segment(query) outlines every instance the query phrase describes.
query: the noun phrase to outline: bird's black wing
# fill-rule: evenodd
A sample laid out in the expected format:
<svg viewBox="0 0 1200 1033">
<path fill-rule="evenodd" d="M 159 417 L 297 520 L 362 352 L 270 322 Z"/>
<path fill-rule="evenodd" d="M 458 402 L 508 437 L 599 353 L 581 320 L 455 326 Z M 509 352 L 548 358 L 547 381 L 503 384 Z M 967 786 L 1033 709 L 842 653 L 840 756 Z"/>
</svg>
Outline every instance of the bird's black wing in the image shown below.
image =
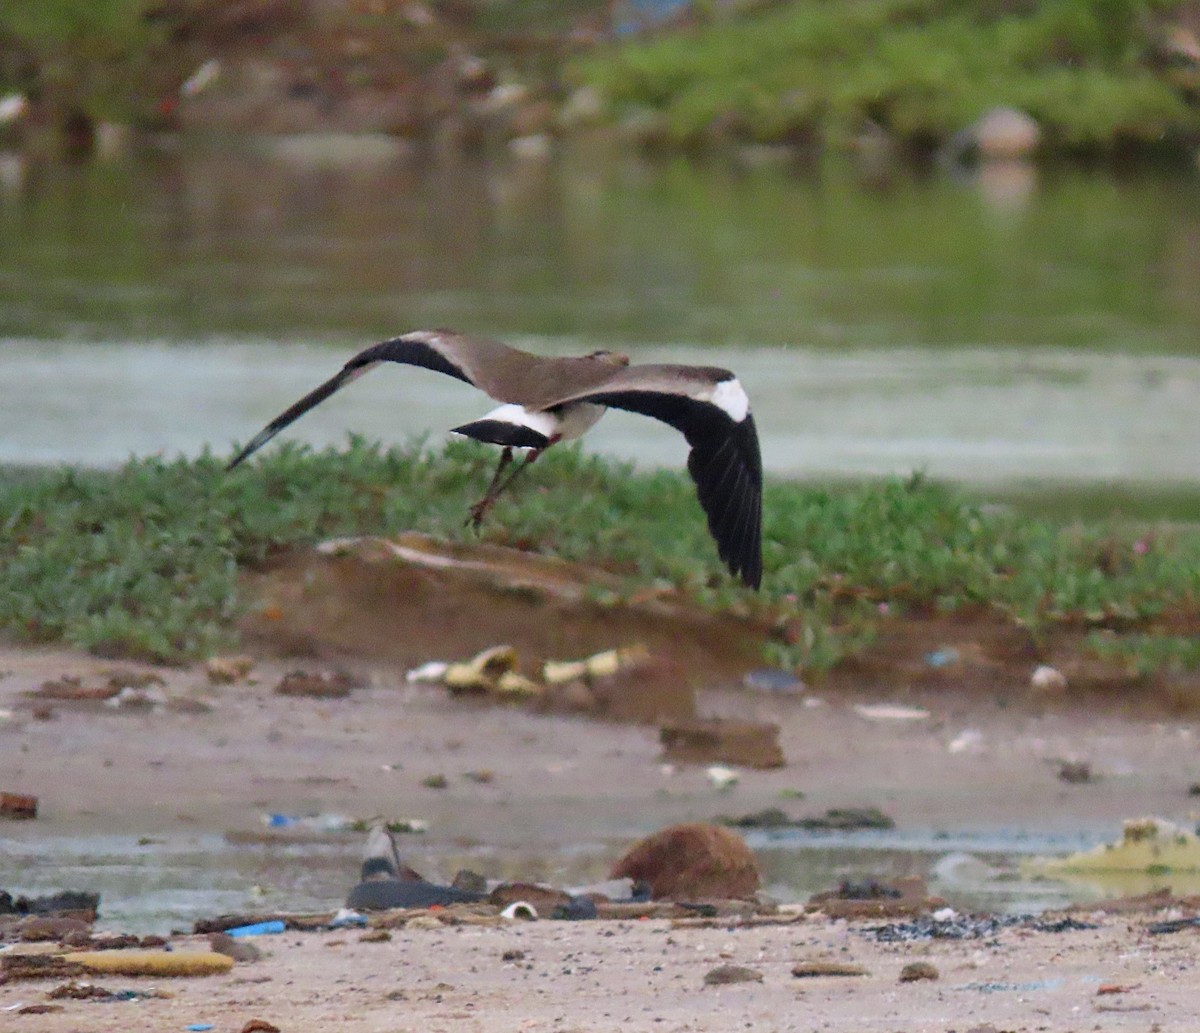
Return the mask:
<svg viewBox="0 0 1200 1033">
<path fill-rule="evenodd" d="M 229 462 L 227 469 L 233 469 L 293 422 L 337 391 L 382 362 L 394 362 L 422 367 L 446 374 L 468 383 L 476 382 L 458 346 L 461 338 L 449 332 L 418 331 L 372 345 L 352 357 L 336 375 L 310 392 L 283 412 L 268 424 Z"/>
<path fill-rule="evenodd" d="M 760 449 L 754 420 L 747 407 L 740 420 L 710 398 L 715 385 L 735 381 L 728 371 L 665 366 L 634 366 L 616 373 L 605 388 L 579 393 L 557 403 L 586 402 L 614 407 L 657 418 L 682 432 L 691 448 L 687 464 L 719 553 L 729 570 L 752 588 L 758 588 L 761 581 L 762 470 Z"/>
</svg>

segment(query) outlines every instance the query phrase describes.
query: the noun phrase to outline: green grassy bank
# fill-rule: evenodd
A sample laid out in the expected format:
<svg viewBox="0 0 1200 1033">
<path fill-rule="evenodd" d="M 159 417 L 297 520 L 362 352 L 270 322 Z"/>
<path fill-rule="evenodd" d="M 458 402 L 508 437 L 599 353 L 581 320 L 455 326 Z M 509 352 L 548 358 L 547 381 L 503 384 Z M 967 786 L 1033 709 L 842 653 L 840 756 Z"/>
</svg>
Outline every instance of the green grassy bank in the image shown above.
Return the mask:
<svg viewBox="0 0 1200 1033">
<path fill-rule="evenodd" d="M 808 143 L 849 138 L 869 120 L 902 141 L 934 147 L 996 105 L 1017 107 L 1038 119 L 1050 149 L 1099 152 L 1184 149 L 1195 144 L 1200 126 L 1200 61 L 1186 55 L 1175 20 L 1187 5 L 1179 0 L 1046 0 L 1012 3 L 975 3 L 962 0 L 796 0 L 754 6 L 751 12 L 604 49 L 580 60 L 574 68 L 579 80 L 597 87 L 618 113 L 637 114 L 667 143 L 687 146 L 726 136 L 746 141 Z"/>
<path fill-rule="evenodd" d="M 1097 647 L 1147 669 L 1200 665 L 1200 646 L 1192 636 L 1200 616 L 1200 530 L 1190 525 L 1130 525 L 1103 518 L 1072 522 L 979 503 L 954 490 L 917 479 L 828 489 L 772 482 L 765 493 L 764 589 L 757 595 L 743 590 L 723 572 L 686 474 L 638 471 L 567 448 L 545 457 L 510 497 L 497 506 L 484 529 L 485 539 L 596 564 L 627 575 L 630 592 L 658 583 L 674 584 L 709 607 L 758 611 L 803 632 L 767 646 L 776 660 L 825 669 L 868 639 L 882 614 L 987 608 L 1038 632 L 1066 625 L 1094 630 Z M 236 644 L 234 621 L 246 601 L 239 596 L 238 576 L 282 547 L 315 542 L 329 536 L 418 530 L 452 539 L 471 536 L 462 526 L 466 508 L 483 489 L 495 458 L 492 451 L 464 442 L 433 451 L 417 445 L 387 450 L 354 438 L 347 450 L 316 453 L 286 446 L 247 468 L 225 474 L 222 459 L 134 460 L 115 473 L 61 469 L 7 474 L 0 485 L 0 633 L 22 641 L 63 642 L 105 654 L 172 660 L 201 657 Z"/>
</svg>

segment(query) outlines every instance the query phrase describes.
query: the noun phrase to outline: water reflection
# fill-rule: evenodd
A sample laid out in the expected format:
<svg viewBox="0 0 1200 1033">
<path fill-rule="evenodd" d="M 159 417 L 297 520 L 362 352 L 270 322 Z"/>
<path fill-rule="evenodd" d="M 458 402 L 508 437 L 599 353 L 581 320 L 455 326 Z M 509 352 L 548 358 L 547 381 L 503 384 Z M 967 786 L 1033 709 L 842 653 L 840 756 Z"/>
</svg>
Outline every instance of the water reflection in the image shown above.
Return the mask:
<svg viewBox="0 0 1200 1033">
<path fill-rule="evenodd" d="M 987 168 L 967 180 L 894 168 L 883 191 L 846 169 L 647 163 L 590 144 L 543 163 L 421 156 L 318 139 L 257 144 L 234 151 L 182 151 L 84 167 L 28 169 L 0 204 L 0 337 L 208 340 L 221 335 L 366 339 L 412 325 L 455 325 L 502 334 L 577 335 L 612 343 L 930 347 L 1038 345 L 1195 353 L 1200 336 L 1200 309 L 1193 286 L 1200 277 L 1200 186 L 1194 177 L 1145 175 L 1117 182 L 1108 174 L 1055 170 L 1038 177 L 1028 168 Z"/>
</svg>

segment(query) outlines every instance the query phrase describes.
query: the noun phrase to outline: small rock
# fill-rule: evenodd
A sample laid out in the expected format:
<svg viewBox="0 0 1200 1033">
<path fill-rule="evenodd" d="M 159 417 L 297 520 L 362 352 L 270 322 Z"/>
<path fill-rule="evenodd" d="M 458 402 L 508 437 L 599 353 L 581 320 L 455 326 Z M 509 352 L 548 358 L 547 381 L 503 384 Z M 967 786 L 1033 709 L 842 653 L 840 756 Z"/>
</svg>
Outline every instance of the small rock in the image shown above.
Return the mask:
<svg viewBox="0 0 1200 1033">
<path fill-rule="evenodd" d="M 389 942 L 392 938 L 391 932 L 386 929 L 373 929 L 362 934 L 359 938 L 359 942 L 365 943 Z"/>
<path fill-rule="evenodd" d="M 275 689 L 276 694 L 288 696 L 300 696 L 320 698 L 339 698 L 348 696 L 352 689 L 360 687 L 361 682 L 345 671 L 311 673 L 302 671 L 293 671 L 284 676 Z"/>
<path fill-rule="evenodd" d="M 894 884 L 885 883 L 873 878 L 868 878 L 861 880 L 842 880 L 835 892 L 838 899 L 847 900 L 864 900 L 897 899 L 902 898 L 903 890 Z"/>
<path fill-rule="evenodd" d="M 473 782 L 480 784 L 490 784 L 494 779 L 494 772 L 487 769 L 482 769 L 464 772 L 464 777 Z"/>
<path fill-rule="evenodd" d="M 247 963 L 257 961 L 262 958 L 262 951 L 255 945 L 243 939 L 233 937 L 223 932 L 215 932 L 209 935 L 209 944 L 212 951 L 231 957 L 237 963 Z"/>
<path fill-rule="evenodd" d="M 598 910 L 595 902 L 587 897 L 581 896 L 572 896 L 567 904 L 556 906 L 550 913 L 551 919 L 571 921 L 581 921 L 594 919 L 598 917 Z"/>
<path fill-rule="evenodd" d="M 1097 780 L 1088 761 L 1063 761 L 1060 765 L 1057 776 L 1060 780 L 1069 784 L 1088 784 Z"/>
<path fill-rule="evenodd" d="M 744 966 L 729 964 L 725 964 L 715 967 L 706 973 L 703 981 L 706 986 L 730 984 L 748 982 L 763 982 L 763 976 L 761 972 Z"/>
<path fill-rule="evenodd" d="M 1058 669 L 1048 665 L 1039 665 L 1032 673 L 1030 679 L 1030 685 L 1036 691 L 1048 693 L 1058 693 L 1066 690 L 1068 683 L 1066 677 Z"/>
<path fill-rule="evenodd" d="M 707 768 L 705 773 L 713 787 L 720 791 L 725 791 L 736 785 L 740 778 L 739 772 L 725 766 L 715 765 Z"/>
<path fill-rule="evenodd" d="M 255 661 L 247 656 L 233 656 L 225 657 L 217 656 L 209 659 L 205 666 L 208 679 L 212 684 L 231 684 L 246 677 L 255 665 Z"/>
<path fill-rule="evenodd" d="M 60 700 L 85 701 L 103 701 L 116 696 L 121 690 L 121 686 L 108 683 L 98 686 L 84 685 L 78 676 L 64 676 L 60 678 L 43 682 L 33 694 L 38 698 Z"/>
<path fill-rule="evenodd" d="M 434 789 L 444 789 L 448 787 L 448 779 L 444 774 L 439 773 L 432 774 L 422 779 L 421 785 L 427 788 Z"/>
<path fill-rule="evenodd" d="M 404 929 L 430 930 L 435 930 L 443 928 L 443 924 L 439 918 L 432 914 L 419 914 L 405 921 L 404 925 Z"/>
<path fill-rule="evenodd" d="M 970 129 L 979 156 L 986 160 L 1016 160 L 1029 158 L 1040 143 L 1041 131 L 1037 121 L 1023 111 L 1008 107 L 996 107 L 983 114 Z"/>
<path fill-rule="evenodd" d="M 47 992 L 47 996 L 52 999 L 87 1000 L 111 1000 L 115 995 L 112 991 L 93 983 L 72 980 L 56 987 Z"/>
<path fill-rule="evenodd" d="M 854 808 L 828 808 L 823 815 L 798 819 L 793 823 L 798 827 L 809 830 L 833 830 L 842 831 L 862 829 L 890 829 L 895 827 L 895 821 L 876 807 L 858 807 Z"/>
<path fill-rule="evenodd" d="M 785 760 L 779 741 L 779 725 L 772 723 L 741 721 L 724 719 L 706 720 L 697 719 L 665 725 L 660 729 L 664 760 L 685 763 L 717 763 L 761 769 L 783 766 Z"/>
<path fill-rule="evenodd" d="M 175 713 L 196 715 L 212 713 L 213 709 L 212 705 L 202 700 L 186 696 L 170 697 L 166 700 L 165 706 L 167 710 Z"/>
<path fill-rule="evenodd" d="M 518 949 L 510 949 L 504 951 L 501 956 L 501 960 L 507 962 L 514 962 L 524 960 L 526 956 L 525 951 Z"/>
<path fill-rule="evenodd" d="M 486 878 L 478 873 L 465 869 L 459 869 L 451 883 L 452 888 L 485 896 L 488 891 Z"/>
<path fill-rule="evenodd" d="M 0 817 L 12 819 L 28 820 L 37 818 L 38 798 L 31 795 L 6 792 L 0 792 Z"/>
<path fill-rule="evenodd" d="M 17 932 L 21 940 L 27 942 L 52 941 L 60 941 L 73 934 L 89 934 L 91 929 L 91 923 L 74 918 L 58 916 L 28 916 L 17 924 Z"/>
<path fill-rule="evenodd" d="M 917 961 L 905 965 L 900 972 L 899 981 L 903 983 L 925 980 L 937 980 L 940 976 L 938 969 L 931 963 L 924 961 Z"/>
<path fill-rule="evenodd" d="M 166 683 L 164 679 L 156 673 L 130 670 L 118 669 L 109 673 L 108 686 L 119 691 L 126 688 L 137 689 L 144 689 L 152 687 L 163 687 Z"/>
<path fill-rule="evenodd" d="M 737 817 L 724 817 L 716 819 L 722 824 L 742 828 L 777 828 L 794 826 L 796 821 L 779 808 L 772 807 Z"/>
</svg>

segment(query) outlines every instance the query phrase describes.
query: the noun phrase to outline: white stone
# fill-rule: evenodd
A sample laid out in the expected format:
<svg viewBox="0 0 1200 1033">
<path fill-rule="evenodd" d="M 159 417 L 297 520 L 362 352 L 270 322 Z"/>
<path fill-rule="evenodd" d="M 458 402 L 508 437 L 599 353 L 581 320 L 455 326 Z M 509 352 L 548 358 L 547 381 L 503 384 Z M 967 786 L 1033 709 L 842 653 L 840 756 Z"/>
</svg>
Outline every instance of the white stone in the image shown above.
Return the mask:
<svg viewBox="0 0 1200 1033">
<path fill-rule="evenodd" d="M 1068 684 L 1065 676 L 1057 669 L 1048 665 L 1039 665 L 1031 674 L 1030 683 L 1031 687 L 1041 692 L 1060 692 L 1066 689 Z"/>
</svg>

